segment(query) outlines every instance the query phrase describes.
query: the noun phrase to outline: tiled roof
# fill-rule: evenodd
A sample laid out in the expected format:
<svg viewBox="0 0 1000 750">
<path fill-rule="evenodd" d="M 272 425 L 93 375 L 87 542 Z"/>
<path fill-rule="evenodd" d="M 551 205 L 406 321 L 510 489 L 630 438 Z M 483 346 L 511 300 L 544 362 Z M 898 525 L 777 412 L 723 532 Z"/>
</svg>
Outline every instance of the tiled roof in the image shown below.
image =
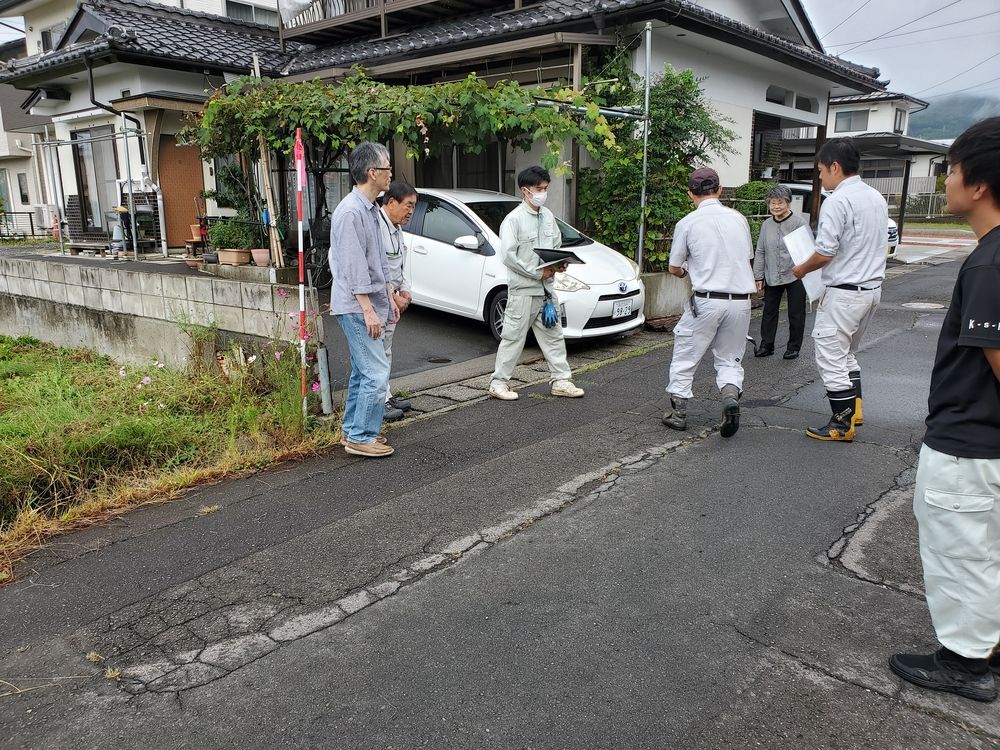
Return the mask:
<svg viewBox="0 0 1000 750">
<path fill-rule="evenodd" d="M 904 94 L 886 91 L 881 91 L 868 94 L 864 94 L 843 96 L 831 97 L 830 104 L 838 104 L 868 102 L 883 101 L 892 101 L 903 100 L 926 107 L 929 103 L 912 96 Z"/>
<path fill-rule="evenodd" d="M 646 19 L 661 15 L 677 27 L 689 24 L 724 31 L 730 35 L 827 70 L 867 87 L 877 87 L 878 70 L 855 65 L 727 17 L 686 0 L 544 0 L 518 10 L 479 14 L 417 28 L 390 38 L 361 40 L 322 48 L 295 57 L 288 69 L 288 74 L 302 74 L 327 68 L 348 67 L 355 64 L 374 65 L 386 60 L 401 58 L 442 48 L 471 47 L 502 38 L 522 37 L 544 32 L 583 28 L 591 30 L 596 28 L 595 14 L 603 14 L 603 23 L 609 25 Z"/>
<path fill-rule="evenodd" d="M 164 67 L 174 67 L 171 63 L 202 65 L 214 71 L 250 72 L 253 52 L 258 53 L 262 74 L 276 77 L 295 54 L 306 46 L 292 41 L 286 43 L 287 52 L 282 52 L 275 28 L 247 22 L 135 0 L 88 0 L 79 6 L 78 13 L 89 14 L 105 27 L 103 33 L 94 39 L 31 57 L 10 61 L 0 77 L 1 81 L 60 67 L 100 53 L 115 53 L 123 59 L 131 57 L 154 57 L 163 61 Z"/>
<path fill-rule="evenodd" d="M 95 17 L 105 30 L 96 39 L 39 55 L 9 62 L 6 71 L 0 72 L 0 83 L 80 62 L 83 57 L 104 53 L 125 61 L 157 58 L 165 67 L 198 66 L 226 72 L 249 71 L 254 51 L 259 56 L 262 73 L 270 77 L 311 72 L 360 64 L 368 66 L 434 52 L 480 46 L 486 42 L 522 38 L 546 32 L 595 30 L 600 23 L 609 26 L 660 17 L 675 25 L 720 38 L 802 66 L 830 74 L 864 88 L 878 88 L 877 70 L 862 68 L 705 9 L 690 0 L 545 0 L 521 9 L 479 14 L 425 25 L 393 37 L 361 40 L 319 48 L 289 40 L 283 53 L 275 29 L 251 23 L 134 0 L 84 0 L 77 11 Z"/>
</svg>

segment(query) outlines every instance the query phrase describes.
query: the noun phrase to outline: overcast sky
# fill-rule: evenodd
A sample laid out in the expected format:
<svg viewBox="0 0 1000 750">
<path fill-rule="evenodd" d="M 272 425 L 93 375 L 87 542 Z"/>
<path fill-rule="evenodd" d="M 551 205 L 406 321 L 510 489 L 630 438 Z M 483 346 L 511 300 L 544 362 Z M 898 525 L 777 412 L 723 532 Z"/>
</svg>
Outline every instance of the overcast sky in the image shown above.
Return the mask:
<svg viewBox="0 0 1000 750">
<path fill-rule="evenodd" d="M 849 61 L 880 68 L 882 80 L 890 79 L 890 91 L 908 94 L 933 102 L 933 98 L 954 92 L 989 95 L 1000 98 L 1000 2 L 996 0 L 871 0 L 802 0 L 817 32 L 828 53 L 838 55 Z"/>
</svg>

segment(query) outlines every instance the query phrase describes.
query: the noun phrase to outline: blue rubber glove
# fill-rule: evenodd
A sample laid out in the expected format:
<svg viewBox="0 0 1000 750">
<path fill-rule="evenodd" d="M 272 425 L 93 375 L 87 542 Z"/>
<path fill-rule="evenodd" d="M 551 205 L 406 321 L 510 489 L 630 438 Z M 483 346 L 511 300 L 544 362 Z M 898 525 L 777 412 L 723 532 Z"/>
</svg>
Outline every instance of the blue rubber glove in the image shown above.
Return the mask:
<svg viewBox="0 0 1000 750">
<path fill-rule="evenodd" d="M 556 308 L 552 301 L 547 300 L 543 305 L 541 312 L 542 321 L 544 326 L 551 329 L 559 323 L 559 316 Z"/>
</svg>

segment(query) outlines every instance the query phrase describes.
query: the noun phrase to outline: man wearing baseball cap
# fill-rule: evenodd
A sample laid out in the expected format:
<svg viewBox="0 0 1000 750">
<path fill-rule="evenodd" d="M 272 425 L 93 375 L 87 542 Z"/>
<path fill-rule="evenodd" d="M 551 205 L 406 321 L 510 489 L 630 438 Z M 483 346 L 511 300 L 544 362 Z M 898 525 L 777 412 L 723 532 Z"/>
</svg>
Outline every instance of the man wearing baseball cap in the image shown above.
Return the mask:
<svg viewBox="0 0 1000 750">
<path fill-rule="evenodd" d="M 676 430 L 686 430 L 687 403 L 692 396 L 692 385 L 695 371 L 706 351 L 711 347 L 723 404 L 723 419 L 719 432 L 724 439 L 733 436 L 739 428 L 739 403 L 744 375 L 742 361 L 745 351 L 751 311 L 750 298 L 756 287 L 751 265 L 753 250 L 750 230 L 746 219 L 738 212 L 722 205 L 719 200 L 722 190 L 718 173 L 712 168 L 695 169 L 690 178 L 688 195 L 697 208 L 678 222 L 675 228 L 669 260 L 669 273 L 681 278 L 690 274 L 693 294 L 674 332 L 675 339 L 667 389 L 672 408 L 663 415 L 663 423 Z"/>
</svg>

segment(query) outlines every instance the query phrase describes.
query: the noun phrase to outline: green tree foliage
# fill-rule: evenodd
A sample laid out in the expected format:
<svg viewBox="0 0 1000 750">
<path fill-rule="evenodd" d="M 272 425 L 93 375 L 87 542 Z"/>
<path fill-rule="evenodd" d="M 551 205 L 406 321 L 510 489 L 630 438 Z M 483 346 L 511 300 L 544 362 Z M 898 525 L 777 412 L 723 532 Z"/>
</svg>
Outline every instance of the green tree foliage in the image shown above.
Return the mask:
<svg viewBox="0 0 1000 750">
<path fill-rule="evenodd" d="M 753 244 L 756 245 L 762 223 L 768 216 L 766 197 L 767 193 L 775 184 L 774 182 L 759 180 L 749 182 L 736 188 L 726 202 L 746 217 L 750 226 Z"/>
<path fill-rule="evenodd" d="M 363 140 L 387 143 L 396 139 L 404 144 L 408 159 L 438 155 L 450 146 L 476 154 L 495 138 L 503 144 L 528 151 L 539 140 L 548 146 L 542 163 L 562 172 L 561 150 L 566 140 L 574 139 L 595 154 L 614 145 L 614 133 L 597 105 L 573 90 L 527 89 L 510 80 L 491 86 L 473 74 L 459 81 L 426 86 L 396 86 L 373 80 L 359 69 L 340 83 L 333 85 L 316 80 L 302 83 L 243 77 L 214 93 L 201 113 L 194 115 L 182 133 L 183 142 L 198 145 L 204 159 L 240 155 L 253 158 L 259 153 L 259 139 L 262 135 L 268 147 L 278 153 L 291 154 L 297 128 L 301 127 L 307 144 L 309 169 L 321 174 Z M 537 97 L 552 99 L 579 109 L 538 106 Z"/>
<path fill-rule="evenodd" d="M 669 257 L 669 239 L 674 224 L 693 208 L 686 194 L 688 177 L 695 166 L 735 153 L 730 144 L 736 135 L 724 125 L 732 122 L 712 108 L 705 98 L 698 80 L 690 69 L 678 72 L 667 66 L 663 74 L 655 78 L 651 85 L 647 196 L 647 229 L 644 244 L 644 257 L 649 268 L 661 268 Z M 601 147 L 597 156 L 600 167 L 581 170 L 578 185 L 579 216 L 586 227 L 599 240 L 633 258 L 638 243 L 639 211 L 642 176 L 642 131 L 632 119 L 612 122 L 616 142 Z M 619 52 L 615 58 L 620 62 L 604 67 L 598 77 L 612 75 L 618 80 L 594 86 L 606 107 L 642 106 L 644 93 L 640 81 L 628 68 L 626 57 Z"/>
</svg>

